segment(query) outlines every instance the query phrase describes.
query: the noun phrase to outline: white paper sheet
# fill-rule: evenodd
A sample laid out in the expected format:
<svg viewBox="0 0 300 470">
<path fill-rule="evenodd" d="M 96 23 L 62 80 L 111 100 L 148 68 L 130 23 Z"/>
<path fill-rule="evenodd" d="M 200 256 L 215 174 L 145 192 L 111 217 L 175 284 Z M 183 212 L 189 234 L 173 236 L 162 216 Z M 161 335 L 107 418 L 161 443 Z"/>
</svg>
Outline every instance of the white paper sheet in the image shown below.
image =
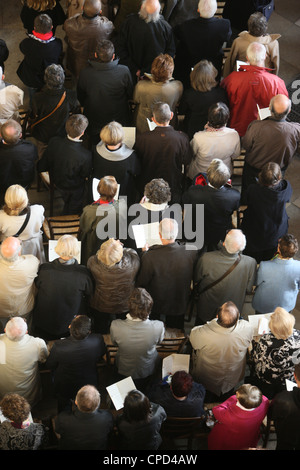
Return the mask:
<svg viewBox="0 0 300 470">
<path fill-rule="evenodd" d="M 272 115 L 271 114 L 269 107 L 265 108 L 260 108 L 257 104 L 258 113 L 260 121 L 261 120 L 263 120 Z"/>
<path fill-rule="evenodd" d="M 118 410 L 124 407 L 124 401 L 129 391 L 137 389 L 131 377 L 128 377 L 107 387 L 106 388 L 107 391 L 117 411 Z"/>
<path fill-rule="evenodd" d="M 132 228 L 137 248 L 143 248 L 147 243 L 150 247 L 156 244 L 162 244 L 161 240 L 159 236 L 159 222 L 152 222 L 154 223 L 147 224 L 133 225 Z"/>
<path fill-rule="evenodd" d="M 273 312 L 270 313 L 266 314 L 259 314 L 249 315 L 248 318 L 249 323 L 250 323 L 254 330 L 254 336 L 257 336 L 265 334 L 270 332 L 269 325 L 268 327 L 270 316 Z"/>
<path fill-rule="evenodd" d="M 151 131 L 155 129 L 156 126 L 157 128 L 157 124 L 152 121 L 150 121 L 147 117 L 147 121 L 150 132 Z"/>
<path fill-rule="evenodd" d="M 171 354 L 163 359 L 162 364 L 162 376 L 163 378 L 171 374 L 172 376 L 175 372 L 183 370 L 189 374 L 190 355 L 186 354 L 177 354 L 173 353 L 175 354 Z"/>
</svg>

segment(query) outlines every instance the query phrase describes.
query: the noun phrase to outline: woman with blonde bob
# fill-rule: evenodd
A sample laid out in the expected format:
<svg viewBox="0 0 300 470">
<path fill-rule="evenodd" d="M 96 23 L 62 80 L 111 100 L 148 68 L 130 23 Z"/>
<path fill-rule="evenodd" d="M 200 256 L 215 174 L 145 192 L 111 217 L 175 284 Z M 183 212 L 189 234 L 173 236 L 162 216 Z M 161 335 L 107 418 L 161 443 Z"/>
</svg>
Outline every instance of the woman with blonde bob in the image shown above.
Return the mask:
<svg viewBox="0 0 300 470">
<path fill-rule="evenodd" d="M 87 263 L 87 267 L 91 271 L 95 284 L 95 288 L 94 293 L 90 300 L 90 304 L 94 319 L 94 331 L 103 334 L 109 333 L 110 322 L 116 318 L 124 318 L 129 309 L 128 302 L 135 285 L 135 279 L 140 266 L 140 259 L 136 251 L 130 248 L 125 248 L 120 241 L 113 238 L 111 238 L 102 244 L 96 255 L 91 256 Z"/>
<path fill-rule="evenodd" d="M 300 347 L 300 331 L 294 328 L 295 324 L 295 317 L 284 309 L 278 306 L 270 316 L 269 327 L 270 332 L 262 335 L 259 340 L 254 342 L 250 355 L 250 360 L 253 367 L 253 376 L 249 378 L 251 384 L 258 386 L 264 395 L 271 399 L 278 393 L 286 389 L 286 385 L 285 380 L 287 379 L 294 382 L 294 369 Z"/>
<path fill-rule="evenodd" d="M 11 186 L 6 190 L 5 197 L 5 203 L 2 210 L 0 210 L 0 241 L 2 241 L 8 237 L 17 235 L 22 242 L 22 254 L 31 254 L 37 257 L 41 263 L 45 262 L 45 257 L 43 245 L 42 226 L 44 219 L 44 206 L 37 204 L 31 206 L 29 203 L 27 191 L 21 186 L 16 184 Z"/>
<path fill-rule="evenodd" d="M 220 87 L 216 79 L 218 74 L 217 70 L 211 62 L 207 60 L 202 60 L 196 64 L 190 74 L 190 81 L 191 87 L 186 89 L 183 94 L 182 101 L 179 108 L 179 113 L 185 115 L 183 123 L 183 128 L 191 140 L 196 131 L 197 132 L 203 130 L 207 122 L 208 113 L 209 107 L 218 102 L 222 102 L 229 106 L 227 94 L 225 90 Z"/>
<path fill-rule="evenodd" d="M 93 164 L 93 178 L 99 179 L 106 175 L 113 175 L 120 186 L 118 195 L 127 197 L 128 206 L 136 202 L 137 193 L 136 184 L 136 179 L 140 172 L 140 163 L 136 152 L 124 143 L 125 135 L 123 126 L 115 120 L 102 127 L 100 134 L 100 141 L 93 150 L 92 154 Z"/>
<path fill-rule="evenodd" d="M 154 103 L 159 102 L 167 103 L 174 114 L 174 117 L 171 124 L 176 124 L 177 106 L 178 106 L 183 93 L 183 86 L 181 81 L 174 79 L 172 75 L 174 70 L 174 62 L 172 57 L 167 54 L 161 54 L 153 60 L 150 74 L 145 73 L 145 79 L 138 81 L 135 87 L 133 98 L 133 100 L 136 104 L 135 117 L 135 121 L 137 132 L 141 133 L 149 130 L 147 118 L 151 121 L 152 117 L 152 107 Z"/>
</svg>

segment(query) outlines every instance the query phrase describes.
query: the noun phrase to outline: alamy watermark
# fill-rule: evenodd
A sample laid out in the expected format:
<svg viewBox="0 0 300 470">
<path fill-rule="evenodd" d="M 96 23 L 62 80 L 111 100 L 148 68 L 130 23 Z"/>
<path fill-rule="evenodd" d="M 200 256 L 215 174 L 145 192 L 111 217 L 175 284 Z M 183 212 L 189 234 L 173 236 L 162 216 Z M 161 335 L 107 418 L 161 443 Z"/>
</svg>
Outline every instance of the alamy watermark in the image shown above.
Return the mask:
<svg viewBox="0 0 300 470">
<path fill-rule="evenodd" d="M 127 198 L 120 195 L 118 213 L 114 205 L 99 205 L 96 212 L 96 216 L 101 218 L 97 225 L 96 231 L 97 237 L 101 240 L 112 238 L 123 240 L 129 239 L 135 240 L 133 226 L 151 224 L 158 221 L 158 213 L 155 211 L 148 212 L 141 209 L 141 205 L 137 203 L 132 205 L 127 208 Z M 187 242 L 187 249 L 189 249 L 188 245 L 189 241 L 196 249 L 202 249 L 204 242 L 204 204 L 185 204 L 183 207 L 179 204 L 172 204 L 165 209 L 163 213 L 163 218 L 168 218 L 175 219 L 178 225 L 178 233 L 176 238 Z M 152 232 L 153 238 L 159 234 Z M 184 223 L 183 220 L 183 213 L 184 215 Z"/>
</svg>

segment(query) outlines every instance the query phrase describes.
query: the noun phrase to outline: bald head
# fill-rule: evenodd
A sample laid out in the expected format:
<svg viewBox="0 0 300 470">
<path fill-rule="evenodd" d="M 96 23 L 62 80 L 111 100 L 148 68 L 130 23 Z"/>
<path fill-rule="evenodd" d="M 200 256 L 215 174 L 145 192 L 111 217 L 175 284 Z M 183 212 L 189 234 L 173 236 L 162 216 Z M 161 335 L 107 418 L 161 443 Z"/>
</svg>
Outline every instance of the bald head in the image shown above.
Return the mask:
<svg viewBox="0 0 300 470">
<path fill-rule="evenodd" d="M 159 19 L 161 6 L 159 1 L 157 0 L 144 0 L 142 3 L 140 10 L 140 17 L 146 21 L 147 22 L 156 21 Z"/>
<path fill-rule="evenodd" d="M 5 122 L 1 127 L 1 136 L 5 143 L 13 145 L 19 141 L 22 135 L 22 128 L 20 124 L 16 121 L 12 119 L 10 119 Z"/>
<path fill-rule="evenodd" d="M 282 94 L 279 94 L 275 96 L 270 100 L 270 109 L 272 116 L 279 120 L 284 119 L 289 113 L 291 109 L 291 101 L 287 96 Z"/>
<path fill-rule="evenodd" d="M 243 251 L 246 245 L 246 240 L 245 236 L 241 230 L 237 229 L 233 229 L 228 232 L 226 236 L 223 244 L 226 249 L 228 253 L 233 254 L 239 253 L 239 252 Z"/>
<path fill-rule="evenodd" d="M 233 302 L 229 301 L 223 304 L 219 309 L 217 314 L 218 322 L 222 327 L 226 328 L 230 328 L 236 325 L 237 322 L 239 318 L 239 313 L 240 313 L 237 307 Z"/>
<path fill-rule="evenodd" d="M 1 254 L 1 255 L 4 259 L 11 262 L 16 260 L 21 250 L 21 244 L 19 239 L 14 237 L 8 237 L 2 242 L 0 250 Z"/>
<path fill-rule="evenodd" d="M 101 1 L 99 0 L 85 0 L 84 6 L 83 7 L 83 11 L 85 15 L 89 17 L 93 17 L 101 13 L 101 7 L 102 9 Z"/>
</svg>

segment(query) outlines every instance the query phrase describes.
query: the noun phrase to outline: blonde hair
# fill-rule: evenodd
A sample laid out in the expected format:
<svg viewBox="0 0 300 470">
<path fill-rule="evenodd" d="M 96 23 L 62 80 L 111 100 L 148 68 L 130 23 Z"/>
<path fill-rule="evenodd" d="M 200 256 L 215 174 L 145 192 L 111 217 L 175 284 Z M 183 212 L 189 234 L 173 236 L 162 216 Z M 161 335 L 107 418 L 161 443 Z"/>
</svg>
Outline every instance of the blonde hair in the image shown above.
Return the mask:
<svg viewBox="0 0 300 470">
<path fill-rule="evenodd" d="M 3 209 L 7 214 L 12 216 L 15 215 L 19 215 L 28 205 L 28 198 L 27 191 L 21 185 L 16 184 L 11 186 L 6 190 L 5 197 L 5 204 Z"/>
<path fill-rule="evenodd" d="M 55 252 L 61 257 L 66 258 L 75 258 L 79 253 L 79 243 L 76 237 L 75 237 L 71 235 L 67 234 L 60 237 L 55 248 Z"/>
<path fill-rule="evenodd" d="M 271 331 L 277 339 L 281 339 L 285 340 L 292 335 L 295 322 L 295 317 L 283 308 L 281 307 L 277 307 L 272 315 L 270 316 L 269 327 Z"/>
<path fill-rule="evenodd" d="M 26 2 L 23 0 L 22 1 L 22 5 L 27 4 L 25 5 L 29 8 L 31 8 L 37 11 L 42 11 L 49 10 L 53 9 L 56 5 L 56 0 L 26 0 Z"/>
<path fill-rule="evenodd" d="M 97 259 L 107 266 L 113 266 L 121 260 L 123 256 L 123 247 L 121 243 L 113 238 L 110 238 L 110 239 L 103 243 L 97 253 Z"/>
<path fill-rule="evenodd" d="M 205 59 L 198 62 L 194 67 L 190 74 L 190 79 L 191 85 L 194 90 L 202 92 L 206 92 L 217 86 L 216 78 L 218 73 L 217 70 L 211 62 Z"/>
<path fill-rule="evenodd" d="M 102 142 L 108 145 L 116 145 L 124 141 L 124 132 L 123 128 L 121 124 L 115 121 L 112 121 L 106 125 L 102 128 L 100 134 L 100 138 Z"/>
</svg>

